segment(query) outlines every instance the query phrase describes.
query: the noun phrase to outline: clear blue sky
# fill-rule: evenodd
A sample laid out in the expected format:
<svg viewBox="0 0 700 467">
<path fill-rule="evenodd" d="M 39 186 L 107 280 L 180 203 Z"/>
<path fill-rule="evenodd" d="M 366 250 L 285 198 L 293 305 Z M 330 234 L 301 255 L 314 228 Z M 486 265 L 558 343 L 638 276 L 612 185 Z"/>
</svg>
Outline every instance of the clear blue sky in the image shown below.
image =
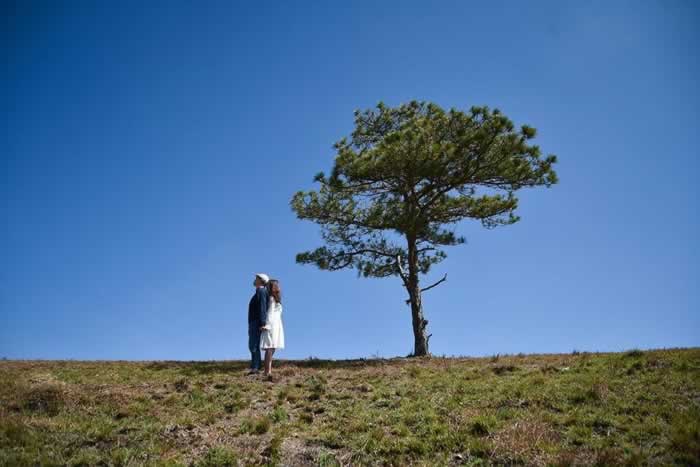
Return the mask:
<svg viewBox="0 0 700 467">
<path fill-rule="evenodd" d="M 403 356 L 412 350 L 410 314 L 399 279 L 359 279 L 354 271 L 330 273 L 294 263 L 295 253 L 321 244 L 317 225 L 297 220 L 287 204 L 294 191 L 314 188 L 313 174 L 331 168 L 334 142 L 352 131 L 352 110 L 421 99 L 464 109 L 481 104 L 499 108 L 516 123 L 536 126 L 542 152 L 558 154 L 558 186 L 520 191 L 520 223 L 489 231 L 472 221 L 458 225 L 468 244 L 448 250 L 448 258 L 425 279 L 430 282 L 448 272 L 448 282 L 425 294 L 432 353 L 443 355 L 621 350 L 700 345 L 698 164 L 700 9 L 693 1 L 563 2 L 295 2 L 70 2 L 2 4 L 1 138 L 0 355 L 10 358 L 87 359 L 247 359 L 247 309 L 253 272 L 262 271 L 280 279 L 285 296 L 284 320 L 288 344 L 280 358 Z"/>
</svg>

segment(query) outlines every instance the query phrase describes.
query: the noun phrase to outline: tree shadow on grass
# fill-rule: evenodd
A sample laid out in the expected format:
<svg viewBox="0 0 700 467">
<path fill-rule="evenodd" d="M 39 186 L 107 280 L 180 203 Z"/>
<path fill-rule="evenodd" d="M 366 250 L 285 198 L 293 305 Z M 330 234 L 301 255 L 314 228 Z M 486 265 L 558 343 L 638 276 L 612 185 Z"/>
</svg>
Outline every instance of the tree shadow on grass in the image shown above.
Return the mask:
<svg viewBox="0 0 700 467">
<path fill-rule="evenodd" d="M 155 371 L 175 371 L 180 374 L 191 375 L 221 374 L 230 373 L 241 373 L 249 368 L 250 361 L 236 360 L 230 361 L 157 361 L 146 364 L 144 369 Z M 311 369 L 329 369 L 360 370 L 364 368 L 384 365 L 391 361 L 386 359 L 363 359 L 337 360 L 310 358 L 305 360 L 293 360 L 275 359 L 274 364 L 276 369 L 290 368 Z"/>
<path fill-rule="evenodd" d="M 215 374 L 238 373 L 242 372 L 249 367 L 249 362 L 243 361 L 154 361 L 145 365 L 145 369 L 153 371 L 174 371 L 178 373 L 190 376 L 206 374 Z"/>
<path fill-rule="evenodd" d="M 392 360 L 378 358 L 368 359 L 361 358 L 359 359 L 353 359 L 337 360 L 310 358 L 305 360 L 278 360 L 278 366 L 283 367 L 309 368 L 324 369 L 330 369 L 359 370 L 368 367 L 373 367 L 385 365 Z"/>
</svg>

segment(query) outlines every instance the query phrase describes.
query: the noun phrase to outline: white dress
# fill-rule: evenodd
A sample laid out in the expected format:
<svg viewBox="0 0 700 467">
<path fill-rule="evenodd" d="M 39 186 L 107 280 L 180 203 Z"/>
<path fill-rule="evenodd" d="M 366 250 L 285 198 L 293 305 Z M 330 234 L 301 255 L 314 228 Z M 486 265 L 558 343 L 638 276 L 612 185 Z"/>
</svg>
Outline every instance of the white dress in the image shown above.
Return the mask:
<svg viewBox="0 0 700 467">
<path fill-rule="evenodd" d="M 277 349 L 284 348 L 284 333 L 281 316 L 282 312 L 282 304 L 277 302 L 271 295 L 269 299 L 266 328 L 261 332 L 261 349 L 273 348 Z"/>
</svg>

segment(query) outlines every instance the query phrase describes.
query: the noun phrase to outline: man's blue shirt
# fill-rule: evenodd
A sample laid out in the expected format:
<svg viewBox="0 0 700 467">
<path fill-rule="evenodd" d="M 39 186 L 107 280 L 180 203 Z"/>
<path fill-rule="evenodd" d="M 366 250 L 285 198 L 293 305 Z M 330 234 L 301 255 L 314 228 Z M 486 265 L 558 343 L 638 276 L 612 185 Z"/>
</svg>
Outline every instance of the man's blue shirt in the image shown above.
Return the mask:
<svg viewBox="0 0 700 467">
<path fill-rule="evenodd" d="M 248 321 L 249 325 L 255 325 L 258 327 L 263 326 L 267 321 L 268 295 L 267 287 L 257 287 L 255 293 L 255 294 L 251 299 L 249 303 L 249 308 Z"/>
</svg>

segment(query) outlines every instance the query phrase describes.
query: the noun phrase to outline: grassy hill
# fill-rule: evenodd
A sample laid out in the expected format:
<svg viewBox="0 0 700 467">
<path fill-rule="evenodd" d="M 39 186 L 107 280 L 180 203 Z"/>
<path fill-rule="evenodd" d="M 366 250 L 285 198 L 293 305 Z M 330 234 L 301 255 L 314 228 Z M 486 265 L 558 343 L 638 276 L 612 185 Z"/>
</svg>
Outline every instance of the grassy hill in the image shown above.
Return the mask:
<svg viewBox="0 0 700 467">
<path fill-rule="evenodd" d="M 479 358 L 453 358 L 278 361 L 275 383 L 244 375 L 247 361 L 183 362 L 0 361 L 0 465 L 98 465 L 248 465 L 271 464 L 296 465 L 362 465 L 366 464 L 461 465 L 515 464 L 538 465 L 621 465 L 657 464 L 700 465 L 700 347 L 607 353 L 507 355 Z"/>
</svg>

